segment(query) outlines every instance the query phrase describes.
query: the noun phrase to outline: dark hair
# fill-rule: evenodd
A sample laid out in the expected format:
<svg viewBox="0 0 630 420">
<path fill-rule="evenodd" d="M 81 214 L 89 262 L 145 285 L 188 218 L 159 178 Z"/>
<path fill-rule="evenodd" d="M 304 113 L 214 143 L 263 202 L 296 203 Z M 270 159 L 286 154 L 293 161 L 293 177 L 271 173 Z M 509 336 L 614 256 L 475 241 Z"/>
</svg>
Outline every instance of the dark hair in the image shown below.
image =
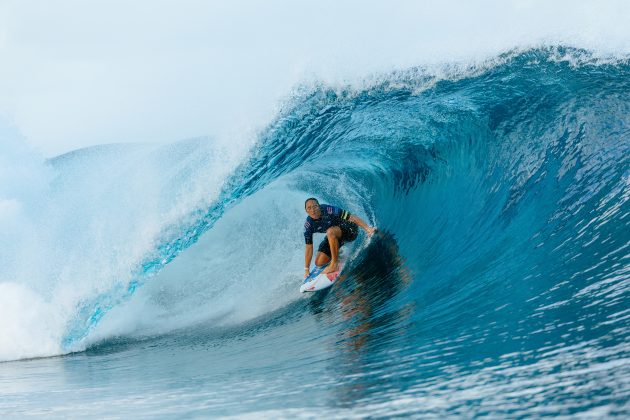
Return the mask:
<svg viewBox="0 0 630 420">
<path fill-rule="evenodd" d="M 315 198 L 313 197 L 311 197 L 307 199 L 306 200 L 304 204 L 305 209 L 306 209 L 306 205 L 308 202 L 309 201 L 314 200 L 319 206 L 319 201 Z"/>
</svg>

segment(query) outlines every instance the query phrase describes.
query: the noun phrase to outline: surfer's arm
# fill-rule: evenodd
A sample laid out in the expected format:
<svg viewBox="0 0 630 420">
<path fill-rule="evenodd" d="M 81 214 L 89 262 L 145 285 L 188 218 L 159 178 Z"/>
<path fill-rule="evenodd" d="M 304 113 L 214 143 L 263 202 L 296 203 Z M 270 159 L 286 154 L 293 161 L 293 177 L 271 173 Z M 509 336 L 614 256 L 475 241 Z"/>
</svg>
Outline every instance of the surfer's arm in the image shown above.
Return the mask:
<svg viewBox="0 0 630 420">
<path fill-rule="evenodd" d="M 351 222 L 356 224 L 366 231 L 367 234 L 371 236 L 377 228 L 370 226 L 366 223 L 359 217 L 355 215 L 349 215 L 348 219 L 347 220 Z"/>
<path fill-rule="evenodd" d="M 306 246 L 305 251 L 305 268 L 304 270 L 305 274 L 305 278 L 308 277 L 310 270 L 310 263 L 312 259 L 313 253 L 313 226 L 310 221 L 308 217 L 304 225 L 304 237 Z"/>
<path fill-rule="evenodd" d="M 348 221 L 356 224 L 365 230 L 368 235 L 370 236 L 375 232 L 376 228 L 370 226 L 366 223 L 359 217 L 341 208 L 333 207 L 335 214 L 343 220 L 347 220 Z"/>
<path fill-rule="evenodd" d="M 305 251 L 305 268 L 304 270 L 306 278 L 309 274 L 310 268 L 310 264 L 312 259 L 313 253 L 313 245 L 312 243 L 310 244 L 306 244 Z"/>
</svg>

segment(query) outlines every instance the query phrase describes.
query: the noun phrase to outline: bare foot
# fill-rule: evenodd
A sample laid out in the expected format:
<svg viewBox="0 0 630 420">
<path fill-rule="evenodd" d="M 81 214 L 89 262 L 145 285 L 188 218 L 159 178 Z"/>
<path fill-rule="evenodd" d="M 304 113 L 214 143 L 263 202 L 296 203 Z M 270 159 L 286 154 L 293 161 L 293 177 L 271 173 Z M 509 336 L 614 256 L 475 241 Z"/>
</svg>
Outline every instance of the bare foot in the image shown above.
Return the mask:
<svg viewBox="0 0 630 420">
<path fill-rule="evenodd" d="M 334 272 L 338 270 L 338 263 L 336 262 L 332 262 L 331 260 L 331 263 L 324 269 L 323 274 L 333 273 Z"/>
</svg>

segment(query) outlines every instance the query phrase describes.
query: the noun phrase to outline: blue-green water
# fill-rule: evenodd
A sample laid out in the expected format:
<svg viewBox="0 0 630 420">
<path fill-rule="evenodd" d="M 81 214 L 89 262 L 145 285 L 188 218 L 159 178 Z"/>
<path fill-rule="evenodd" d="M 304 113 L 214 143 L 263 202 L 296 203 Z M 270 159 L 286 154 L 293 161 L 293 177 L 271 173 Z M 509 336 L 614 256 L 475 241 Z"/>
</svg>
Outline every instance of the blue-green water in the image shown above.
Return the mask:
<svg viewBox="0 0 630 420">
<path fill-rule="evenodd" d="M 257 146 L 225 171 L 212 172 L 227 157 L 195 140 L 158 148 L 106 147 L 76 152 L 48 162 L 54 178 L 45 206 L 69 202 L 74 210 L 46 212 L 48 224 L 63 223 L 46 231 L 68 257 L 21 284 L 43 296 L 33 308 L 52 320 L 48 332 L 16 337 L 0 365 L 0 412 L 19 416 L 27 414 L 64 416 L 145 415 L 149 417 L 243 415 L 275 417 L 456 416 L 488 415 L 506 417 L 552 415 L 627 416 L 630 396 L 629 330 L 630 252 L 630 64 L 622 60 L 601 63 L 582 51 L 556 49 L 519 52 L 500 57 L 490 66 L 460 70 L 440 79 L 418 69 L 389 76 L 363 89 L 310 88 L 298 95 L 260 136 Z M 360 215 L 381 229 L 371 241 L 363 234 L 347 250 L 351 258 L 339 282 L 327 292 L 307 296 L 298 294 L 303 264 L 303 199 L 312 195 Z M 129 244 L 151 230 L 143 222 L 171 217 L 139 250 Z M 216 185 L 208 199 L 177 207 L 200 184 Z M 148 171 L 159 179 L 157 198 L 133 177 Z M 76 211 L 77 196 L 99 205 Z M 16 286 L 12 291 L 26 301 L 29 295 Z M 90 188 L 105 179 L 105 187 Z"/>
</svg>

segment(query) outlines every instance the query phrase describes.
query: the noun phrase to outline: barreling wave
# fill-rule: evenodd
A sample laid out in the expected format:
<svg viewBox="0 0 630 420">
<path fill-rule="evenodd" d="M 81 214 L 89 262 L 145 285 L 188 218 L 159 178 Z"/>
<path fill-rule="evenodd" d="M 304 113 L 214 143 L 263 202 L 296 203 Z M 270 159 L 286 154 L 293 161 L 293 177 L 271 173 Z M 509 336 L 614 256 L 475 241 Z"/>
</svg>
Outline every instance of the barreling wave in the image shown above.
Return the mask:
<svg viewBox="0 0 630 420">
<path fill-rule="evenodd" d="M 493 299 L 478 304 L 490 311 L 503 306 L 531 316 L 575 309 L 574 315 L 583 313 L 589 302 L 616 293 L 616 298 L 605 299 L 599 309 L 608 315 L 617 314 L 627 293 L 627 233 L 630 72 L 627 61 L 597 62 L 582 51 L 555 49 L 510 53 L 487 67 L 459 68 L 439 78 L 417 69 L 393 75 L 363 89 L 315 87 L 296 96 L 262 137 L 250 156 L 227 180 L 215 201 L 207 208 L 195 211 L 194 222 L 182 230 L 170 230 L 162 244 L 137 268 L 128 281 L 101 295 L 84 300 L 63 341 L 67 348 L 85 338 L 111 308 L 131 297 L 136 289 L 204 235 L 231 207 L 281 181 L 283 186 L 268 194 L 282 196 L 285 190 L 318 193 L 323 200 L 348 207 L 395 236 L 408 268 L 415 274 L 406 298 L 434 300 L 425 310 L 440 323 L 448 322 L 480 292 L 490 293 Z"/>
<path fill-rule="evenodd" d="M 630 64 L 627 59 L 597 60 L 584 51 L 555 48 L 512 52 L 483 65 L 451 67 L 439 75 L 424 68 L 395 73 L 360 87 L 307 86 L 299 90 L 265 131 L 245 160 L 216 172 L 203 168 L 216 167 L 225 154 L 204 149 L 201 142 L 184 142 L 156 152 L 163 167 L 178 166 L 160 185 L 173 201 L 192 193 L 183 186 L 210 176 L 214 191 L 207 200 L 192 200 L 169 217 L 152 236 L 108 283 L 82 288 L 58 317 L 64 319 L 60 352 L 77 351 L 117 335 L 160 334 L 201 321 L 238 324 L 286 307 L 295 308 L 303 252 L 300 232 L 303 197 L 314 195 L 360 215 L 379 227 L 381 233 L 350 248 L 353 257 L 342 287 L 359 287 L 371 302 L 361 321 L 401 330 L 417 351 L 411 354 L 423 386 L 418 380 L 414 393 L 442 393 L 434 378 L 449 384 L 449 398 L 464 401 L 470 381 L 494 382 L 508 395 L 527 381 L 519 369 L 527 365 L 533 382 L 562 379 L 567 384 L 587 383 L 581 392 L 549 386 L 545 389 L 575 410 L 621 401 L 627 395 L 628 359 L 628 323 L 630 199 Z M 59 173 L 75 173 L 77 165 L 97 179 L 118 155 L 135 156 L 128 168 L 148 159 L 144 149 L 123 147 L 110 153 L 80 153 L 55 159 L 50 164 Z M 130 197 L 114 193 L 126 180 L 106 190 L 116 206 L 124 206 Z M 435 352 L 443 355 L 437 367 L 419 360 Z M 491 402 L 499 399 L 496 387 L 477 391 Z M 493 360 L 475 361 L 473 348 L 495 356 Z M 133 328 L 120 326 L 130 315 L 138 320 Z M 266 292 L 252 288 L 261 278 L 266 284 Z M 606 373 L 609 386 L 594 386 Z M 454 369 L 446 373 L 438 369 L 447 365 Z"/>
</svg>

